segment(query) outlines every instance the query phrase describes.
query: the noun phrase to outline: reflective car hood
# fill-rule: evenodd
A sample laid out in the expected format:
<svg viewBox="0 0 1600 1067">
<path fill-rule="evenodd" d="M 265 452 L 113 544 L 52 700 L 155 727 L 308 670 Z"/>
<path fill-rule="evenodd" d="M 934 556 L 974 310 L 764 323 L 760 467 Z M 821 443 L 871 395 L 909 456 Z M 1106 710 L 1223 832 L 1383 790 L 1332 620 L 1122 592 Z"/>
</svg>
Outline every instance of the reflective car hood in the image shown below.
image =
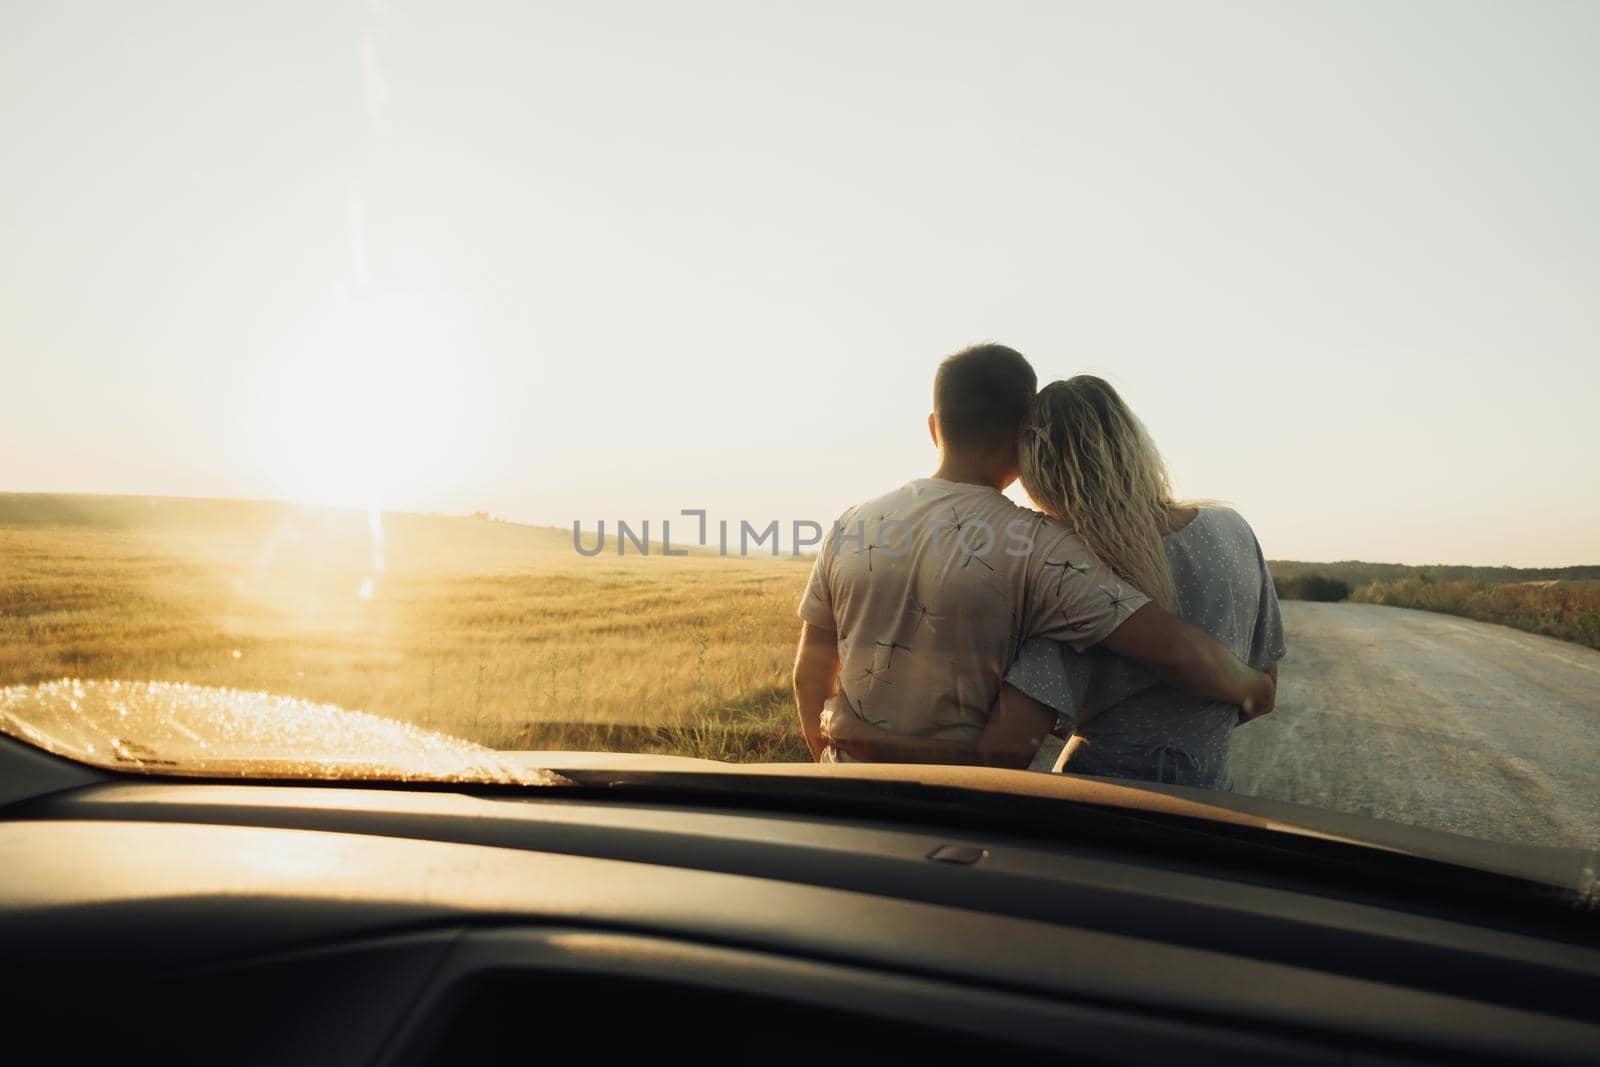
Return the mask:
<svg viewBox="0 0 1600 1067">
<path fill-rule="evenodd" d="M 68 680 L 0 689 L 0 731 L 58 756 L 109 771 L 210 778 L 388 781 L 522 785 L 675 783 L 710 780 L 773 789 L 786 779 L 817 783 L 830 780 L 893 783 L 1051 799 L 1324 838 L 1545 882 L 1595 900 L 1600 879 L 1600 854 L 1486 841 L 1351 814 L 1237 794 L 1072 775 L 961 766 L 781 763 L 737 764 L 665 755 L 560 751 L 498 751 L 417 726 L 328 704 L 272 694 L 176 683 Z"/>
<path fill-rule="evenodd" d="M 312 701 L 267 693 L 175 683 L 64 679 L 56 682 L 0 688 L 0 731 L 59 756 L 110 770 L 198 776 L 484 782 L 537 785 L 550 783 L 554 778 L 519 760 L 457 738 L 390 719 Z"/>
</svg>

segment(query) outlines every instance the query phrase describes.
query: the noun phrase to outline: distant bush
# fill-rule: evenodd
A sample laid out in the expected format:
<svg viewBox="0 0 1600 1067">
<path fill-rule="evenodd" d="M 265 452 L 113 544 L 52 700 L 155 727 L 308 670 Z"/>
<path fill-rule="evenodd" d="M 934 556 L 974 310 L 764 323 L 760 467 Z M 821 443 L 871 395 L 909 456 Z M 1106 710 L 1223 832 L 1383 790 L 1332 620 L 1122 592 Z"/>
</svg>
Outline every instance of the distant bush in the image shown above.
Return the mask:
<svg viewBox="0 0 1600 1067">
<path fill-rule="evenodd" d="M 1278 578 L 1273 579 L 1278 599 L 1330 602 L 1344 601 L 1351 596 L 1351 587 L 1347 582 L 1322 575 L 1312 574 Z"/>
<path fill-rule="evenodd" d="M 1349 561 L 1314 562 L 1279 560 L 1268 560 L 1271 573 L 1280 579 L 1316 575 L 1347 581 L 1353 590 L 1373 582 L 1394 582 L 1426 574 L 1439 581 L 1486 581 L 1505 583 L 1560 580 L 1564 582 L 1600 579 L 1600 565 L 1547 568 L 1524 568 L 1431 564 L 1420 566 Z"/>
<path fill-rule="evenodd" d="M 1499 624 L 1600 648 L 1600 591 L 1590 583 L 1565 584 L 1560 582 L 1496 583 L 1485 581 L 1440 581 L 1420 577 L 1391 582 L 1375 582 L 1356 590 L 1351 598 L 1357 601 L 1441 612 Z"/>
</svg>

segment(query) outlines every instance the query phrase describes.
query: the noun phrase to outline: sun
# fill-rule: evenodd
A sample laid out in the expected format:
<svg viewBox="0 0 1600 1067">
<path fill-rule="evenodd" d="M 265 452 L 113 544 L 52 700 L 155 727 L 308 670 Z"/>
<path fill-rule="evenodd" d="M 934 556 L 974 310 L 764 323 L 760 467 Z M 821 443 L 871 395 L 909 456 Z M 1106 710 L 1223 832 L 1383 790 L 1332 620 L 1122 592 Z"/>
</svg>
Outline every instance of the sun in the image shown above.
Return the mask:
<svg viewBox="0 0 1600 1067">
<path fill-rule="evenodd" d="M 493 422 L 494 392 L 476 343 L 470 314 L 461 302 L 432 289 L 368 289 L 342 293 L 323 302 L 279 340 L 259 366 L 249 389 L 247 424 L 256 461 L 284 497 L 305 503 L 412 510 L 457 486 L 481 457 Z"/>
</svg>

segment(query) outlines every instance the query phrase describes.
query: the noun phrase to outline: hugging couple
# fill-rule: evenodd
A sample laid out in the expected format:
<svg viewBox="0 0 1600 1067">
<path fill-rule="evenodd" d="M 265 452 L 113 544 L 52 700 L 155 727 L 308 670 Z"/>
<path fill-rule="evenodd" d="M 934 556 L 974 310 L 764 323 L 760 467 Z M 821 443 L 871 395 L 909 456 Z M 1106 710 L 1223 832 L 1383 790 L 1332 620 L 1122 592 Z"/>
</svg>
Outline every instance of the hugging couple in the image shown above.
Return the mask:
<svg viewBox="0 0 1600 1067">
<path fill-rule="evenodd" d="M 935 472 L 846 511 L 825 537 L 797 612 L 803 623 L 793 687 L 806 741 L 815 760 L 978 764 L 1026 769 L 1053 731 L 1068 739 L 1054 770 L 1219 789 L 1232 788 L 1228 744 L 1233 727 L 1272 711 L 1284 638 L 1276 595 L 1256 538 L 1246 521 L 1229 508 L 1175 502 L 1163 462 L 1143 426 L 1108 382 L 1086 375 L 1037 387 L 1036 375 L 1022 354 L 988 343 L 948 357 L 937 370 L 928 427 L 941 461 Z M 1018 477 L 1039 512 L 1020 507 L 1001 494 Z"/>
</svg>

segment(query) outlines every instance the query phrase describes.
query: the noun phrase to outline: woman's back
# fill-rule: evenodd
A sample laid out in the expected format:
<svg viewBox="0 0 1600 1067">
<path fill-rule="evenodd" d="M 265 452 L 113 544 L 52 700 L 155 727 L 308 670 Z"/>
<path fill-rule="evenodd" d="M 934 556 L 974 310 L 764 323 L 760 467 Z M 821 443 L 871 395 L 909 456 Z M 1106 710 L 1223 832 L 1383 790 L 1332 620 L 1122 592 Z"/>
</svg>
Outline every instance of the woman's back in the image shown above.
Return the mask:
<svg viewBox="0 0 1600 1067">
<path fill-rule="evenodd" d="M 1100 649 L 1081 654 L 1053 641 L 1036 640 L 1025 643 L 1005 681 L 1058 711 L 1067 725 L 1078 725 L 1060 768 L 1069 772 L 1167 782 L 1217 789 L 1232 788 L 1227 752 L 1238 709 L 1171 690 L 1143 668 Z M 1188 524 L 1163 538 L 1180 617 L 1206 630 L 1252 667 L 1264 669 L 1284 656 L 1285 643 L 1276 595 L 1255 535 L 1243 518 L 1229 508 L 1202 507 Z M 1082 722 L 1085 706 L 1097 713 Z"/>
</svg>

